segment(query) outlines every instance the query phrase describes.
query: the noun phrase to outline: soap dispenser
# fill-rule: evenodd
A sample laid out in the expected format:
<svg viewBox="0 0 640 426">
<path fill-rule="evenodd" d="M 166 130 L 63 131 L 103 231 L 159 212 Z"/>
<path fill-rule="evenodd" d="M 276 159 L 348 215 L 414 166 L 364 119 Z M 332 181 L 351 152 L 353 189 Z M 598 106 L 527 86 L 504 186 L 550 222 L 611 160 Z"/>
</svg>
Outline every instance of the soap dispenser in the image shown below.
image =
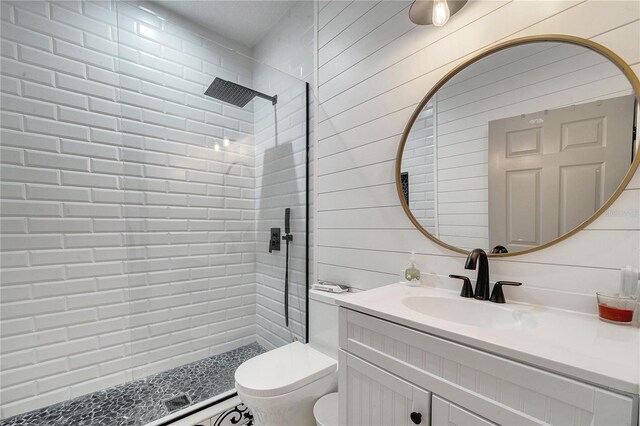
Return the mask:
<svg viewBox="0 0 640 426">
<path fill-rule="evenodd" d="M 411 285 L 419 285 L 421 277 L 421 274 L 416 261 L 415 256 L 415 252 L 412 251 L 410 260 L 404 272 L 404 279 Z"/>
</svg>

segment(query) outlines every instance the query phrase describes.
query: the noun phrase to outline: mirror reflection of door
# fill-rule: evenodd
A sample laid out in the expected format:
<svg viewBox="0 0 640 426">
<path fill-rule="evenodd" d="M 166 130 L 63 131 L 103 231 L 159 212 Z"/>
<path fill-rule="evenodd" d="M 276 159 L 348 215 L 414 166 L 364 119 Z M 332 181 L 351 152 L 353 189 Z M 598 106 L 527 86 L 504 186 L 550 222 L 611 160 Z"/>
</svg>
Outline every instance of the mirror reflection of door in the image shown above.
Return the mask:
<svg viewBox="0 0 640 426">
<path fill-rule="evenodd" d="M 570 231 L 586 220 L 608 200 L 624 177 L 633 159 L 633 151 L 627 142 L 631 136 L 634 123 L 633 116 L 635 97 L 631 95 L 497 120 L 489 122 L 489 205 L 489 243 L 491 247 L 500 244 L 506 246 L 509 252 L 525 250 L 548 242 Z"/>
</svg>

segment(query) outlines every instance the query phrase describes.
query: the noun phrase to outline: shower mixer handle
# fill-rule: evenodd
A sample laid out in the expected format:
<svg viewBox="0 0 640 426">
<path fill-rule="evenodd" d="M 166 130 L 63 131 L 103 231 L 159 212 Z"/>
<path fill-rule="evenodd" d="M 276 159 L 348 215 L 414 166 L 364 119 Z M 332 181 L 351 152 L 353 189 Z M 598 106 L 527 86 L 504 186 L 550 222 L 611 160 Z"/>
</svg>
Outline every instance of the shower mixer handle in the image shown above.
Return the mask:
<svg viewBox="0 0 640 426">
<path fill-rule="evenodd" d="M 280 251 L 280 237 L 281 233 L 280 228 L 271 228 L 269 244 L 269 253 L 272 253 L 273 250 Z"/>
</svg>

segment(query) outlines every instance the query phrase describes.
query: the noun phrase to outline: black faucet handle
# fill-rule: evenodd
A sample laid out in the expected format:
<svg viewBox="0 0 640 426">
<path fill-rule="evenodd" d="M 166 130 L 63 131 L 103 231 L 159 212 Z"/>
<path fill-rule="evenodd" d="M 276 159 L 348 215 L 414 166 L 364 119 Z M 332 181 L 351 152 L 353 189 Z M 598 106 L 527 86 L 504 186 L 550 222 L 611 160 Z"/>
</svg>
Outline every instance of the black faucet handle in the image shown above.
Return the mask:
<svg viewBox="0 0 640 426">
<path fill-rule="evenodd" d="M 474 297 L 474 293 L 473 288 L 471 282 L 469 278 L 465 276 L 451 274 L 451 275 L 448 276 L 451 278 L 463 280 L 463 286 L 460 295 L 462 297 L 468 298 L 472 298 Z"/>
<path fill-rule="evenodd" d="M 516 286 L 520 286 L 523 284 L 519 282 L 507 281 L 499 281 L 495 283 L 489 301 L 496 303 L 505 303 L 505 299 L 504 294 L 502 290 L 502 285 Z"/>
</svg>

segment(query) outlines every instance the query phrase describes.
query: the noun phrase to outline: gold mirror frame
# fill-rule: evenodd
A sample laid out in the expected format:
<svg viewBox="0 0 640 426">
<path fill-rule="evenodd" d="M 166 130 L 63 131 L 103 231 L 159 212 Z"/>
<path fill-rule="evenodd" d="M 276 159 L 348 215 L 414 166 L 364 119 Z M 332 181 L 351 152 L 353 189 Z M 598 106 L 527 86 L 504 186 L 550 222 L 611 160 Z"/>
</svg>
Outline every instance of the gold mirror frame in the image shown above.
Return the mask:
<svg viewBox="0 0 640 426">
<path fill-rule="evenodd" d="M 396 188 L 402 207 L 410 220 L 418 230 L 432 241 L 441 246 L 461 254 L 469 254 L 466 250 L 447 244 L 428 232 L 418 221 L 411 211 L 404 197 L 401 181 L 401 171 L 402 157 L 407 139 L 415 121 L 433 95 L 457 73 L 474 63 L 492 54 L 510 47 L 539 42 L 562 42 L 581 46 L 596 52 L 613 62 L 627 78 L 631 85 L 637 99 L 640 99 L 640 81 L 633 71 L 624 60 L 611 50 L 593 41 L 579 37 L 557 34 L 531 36 L 514 39 L 489 47 L 467 60 L 456 66 L 437 82 L 435 86 L 424 97 L 410 118 L 403 132 L 397 153 L 395 170 Z M 640 164 L 640 149 L 636 146 L 636 155 L 627 173 L 611 197 L 590 217 L 577 227 L 557 238 L 533 248 L 511 253 L 489 254 L 487 255 L 494 258 L 509 257 L 529 253 L 544 249 L 566 239 L 580 231 L 590 224 L 607 210 L 620 195 L 634 175 Z M 636 145 L 638 140 L 636 136 Z"/>
</svg>

